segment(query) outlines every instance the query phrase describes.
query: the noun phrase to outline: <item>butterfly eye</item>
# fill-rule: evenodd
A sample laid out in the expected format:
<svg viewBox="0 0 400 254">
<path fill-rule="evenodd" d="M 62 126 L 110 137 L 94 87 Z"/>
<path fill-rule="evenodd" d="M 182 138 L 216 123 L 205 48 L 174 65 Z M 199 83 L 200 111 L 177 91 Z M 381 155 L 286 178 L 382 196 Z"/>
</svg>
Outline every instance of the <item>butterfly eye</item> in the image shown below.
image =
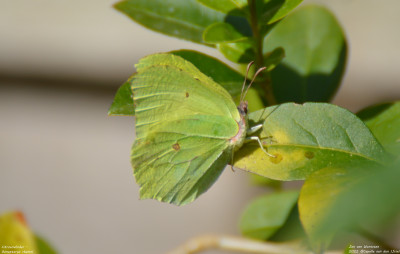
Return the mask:
<svg viewBox="0 0 400 254">
<path fill-rule="evenodd" d="M 247 101 L 242 101 L 238 107 L 237 108 L 240 114 L 241 116 L 242 114 L 242 116 L 247 114 L 248 112 L 248 105 Z"/>
</svg>

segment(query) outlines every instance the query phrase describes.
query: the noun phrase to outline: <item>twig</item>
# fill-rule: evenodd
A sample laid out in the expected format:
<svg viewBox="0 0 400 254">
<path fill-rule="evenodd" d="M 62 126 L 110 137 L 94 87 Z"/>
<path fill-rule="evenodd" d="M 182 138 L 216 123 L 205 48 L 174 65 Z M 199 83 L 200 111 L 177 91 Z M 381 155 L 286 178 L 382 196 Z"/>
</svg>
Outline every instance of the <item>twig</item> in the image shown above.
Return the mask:
<svg viewBox="0 0 400 254">
<path fill-rule="evenodd" d="M 166 254 L 188 254 L 199 253 L 206 250 L 214 249 L 227 250 L 245 253 L 260 254 L 312 254 L 313 252 L 304 249 L 304 248 L 299 242 L 281 243 L 282 244 L 247 239 L 247 238 L 224 235 L 203 235 L 191 239 L 175 249 Z M 326 252 L 324 254 L 338 254 L 343 252 Z"/>
</svg>

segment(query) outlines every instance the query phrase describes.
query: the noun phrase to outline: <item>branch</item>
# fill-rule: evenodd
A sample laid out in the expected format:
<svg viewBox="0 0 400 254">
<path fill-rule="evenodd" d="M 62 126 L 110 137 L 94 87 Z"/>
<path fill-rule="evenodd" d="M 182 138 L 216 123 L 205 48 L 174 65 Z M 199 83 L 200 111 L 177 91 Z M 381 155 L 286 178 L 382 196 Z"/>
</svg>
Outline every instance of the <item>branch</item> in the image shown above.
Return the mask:
<svg viewBox="0 0 400 254">
<path fill-rule="evenodd" d="M 224 235 L 205 235 L 201 236 L 198 236 L 189 240 L 185 243 L 166 254 L 191 254 L 200 252 L 211 249 L 215 249 L 235 251 L 244 253 L 261 254 L 312 254 L 313 252 L 304 249 L 299 242 L 281 243 L 282 244 L 247 239 L 247 238 Z M 325 252 L 325 254 L 339 254 L 343 252 Z"/>
</svg>

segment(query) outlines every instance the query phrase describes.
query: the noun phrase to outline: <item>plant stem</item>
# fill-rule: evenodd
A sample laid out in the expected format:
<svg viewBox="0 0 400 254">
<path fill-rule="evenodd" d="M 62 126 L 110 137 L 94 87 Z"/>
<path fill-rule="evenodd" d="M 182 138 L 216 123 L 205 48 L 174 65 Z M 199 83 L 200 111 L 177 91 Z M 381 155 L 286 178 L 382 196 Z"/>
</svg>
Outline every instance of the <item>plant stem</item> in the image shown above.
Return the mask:
<svg viewBox="0 0 400 254">
<path fill-rule="evenodd" d="M 249 20 L 252 31 L 255 44 L 255 58 L 256 56 L 255 63 L 257 68 L 264 67 L 263 48 L 263 39 L 260 33 L 260 28 L 258 24 L 257 12 L 256 7 L 256 0 L 248 0 L 249 11 L 250 13 Z M 277 102 L 273 94 L 270 77 L 267 73 L 267 75 L 260 74 L 262 82 L 258 82 L 264 90 L 265 97 L 269 106 L 277 104 Z"/>
<path fill-rule="evenodd" d="M 255 43 L 256 57 L 255 62 L 258 68 L 263 66 L 262 45 L 261 37 L 260 32 L 258 25 L 257 15 L 256 6 L 256 1 L 254 0 L 248 0 L 248 4 L 250 13 L 250 23 L 254 39 L 255 39 Z"/>
<path fill-rule="evenodd" d="M 298 242 L 282 243 L 279 244 L 275 243 L 253 240 L 245 238 L 225 235 L 203 235 L 191 239 L 175 249 L 166 254 L 189 254 L 198 253 L 206 250 L 215 249 L 234 251 L 245 253 L 262 254 L 312 254 L 313 252 L 304 249 Z M 325 252 L 325 254 L 336 254 L 343 253 L 340 251 L 333 251 L 329 252 Z"/>
</svg>

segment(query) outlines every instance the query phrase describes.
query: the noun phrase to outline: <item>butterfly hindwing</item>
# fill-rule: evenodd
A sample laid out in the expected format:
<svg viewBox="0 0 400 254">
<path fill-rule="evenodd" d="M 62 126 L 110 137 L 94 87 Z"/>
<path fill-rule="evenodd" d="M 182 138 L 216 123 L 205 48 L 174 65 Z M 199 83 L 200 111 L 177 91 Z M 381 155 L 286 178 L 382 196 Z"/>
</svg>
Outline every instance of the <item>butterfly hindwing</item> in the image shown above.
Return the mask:
<svg viewBox="0 0 400 254">
<path fill-rule="evenodd" d="M 182 120 L 184 126 L 191 126 L 183 132 L 176 130 L 171 133 L 171 127 L 174 123 L 165 123 L 165 129 L 161 127 L 154 131 L 138 144 L 135 144 L 132 150 L 132 162 L 134 169 L 134 173 L 136 180 L 141 187 L 140 194 L 142 198 L 151 198 L 166 202 L 173 203 L 181 205 L 193 201 L 196 197 L 202 193 L 216 180 L 231 157 L 231 151 L 226 139 L 205 137 L 189 133 L 201 128 L 210 129 L 214 127 L 209 123 L 202 123 L 191 120 Z"/>
</svg>

